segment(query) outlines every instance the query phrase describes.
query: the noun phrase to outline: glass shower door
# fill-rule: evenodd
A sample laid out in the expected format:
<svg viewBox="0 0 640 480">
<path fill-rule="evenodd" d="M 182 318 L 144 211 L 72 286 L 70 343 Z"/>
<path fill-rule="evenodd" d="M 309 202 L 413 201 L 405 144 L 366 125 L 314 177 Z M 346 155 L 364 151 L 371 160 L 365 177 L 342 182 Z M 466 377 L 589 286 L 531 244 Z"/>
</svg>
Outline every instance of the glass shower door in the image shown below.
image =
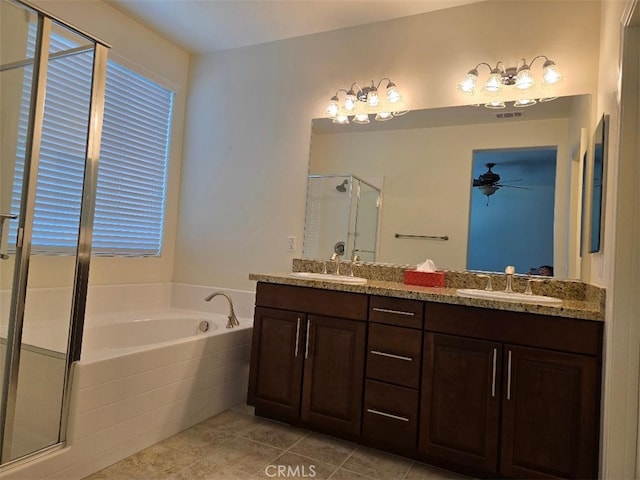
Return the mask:
<svg viewBox="0 0 640 480">
<path fill-rule="evenodd" d="M 86 36 L 14 0 L 0 0 L 2 38 L 0 60 L 1 127 L 0 214 L 16 218 L 4 227 L 0 265 L 2 346 L 3 376 L 0 409 L 0 451 L 3 464 L 61 442 L 65 437 L 65 410 L 71 362 L 78 359 L 86 292 L 95 188 L 102 116 L 106 48 Z"/>
</svg>

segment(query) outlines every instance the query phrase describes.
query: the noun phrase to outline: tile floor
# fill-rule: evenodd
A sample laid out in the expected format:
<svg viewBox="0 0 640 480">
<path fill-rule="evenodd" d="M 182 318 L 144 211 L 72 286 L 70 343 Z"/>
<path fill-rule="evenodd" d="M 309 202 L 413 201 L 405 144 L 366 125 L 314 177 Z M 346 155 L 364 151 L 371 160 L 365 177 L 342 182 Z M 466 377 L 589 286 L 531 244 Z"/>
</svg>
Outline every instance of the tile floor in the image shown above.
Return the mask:
<svg viewBox="0 0 640 480">
<path fill-rule="evenodd" d="M 415 461 L 280 423 L 254 416 L 251 407 L 240 405 L 209 419 L 86 478 L 85 480 L 205 480 L 237 480 L 298 478 L 320 480 L 330 479 L 335 480 L 387 480 L 456 479 L 465 477 L 428 466 Z"/>
</svg>

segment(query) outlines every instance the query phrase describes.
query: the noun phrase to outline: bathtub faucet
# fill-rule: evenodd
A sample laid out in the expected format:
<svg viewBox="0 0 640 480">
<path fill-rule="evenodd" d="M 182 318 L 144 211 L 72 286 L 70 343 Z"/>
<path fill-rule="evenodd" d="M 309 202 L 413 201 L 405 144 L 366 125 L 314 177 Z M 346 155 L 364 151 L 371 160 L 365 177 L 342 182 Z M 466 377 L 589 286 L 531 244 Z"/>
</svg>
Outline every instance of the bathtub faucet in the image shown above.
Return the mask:
<svg viewBox="0 0 640 480">
<path fill-rule="evenodd" d="M 228 317 L 228 321 L 225 328 L 231 328 L 240 324 L 235 314 L 233 304 L 230 295 L 225 292 L 221 291 L 215 291 L 203 299 L 208 302 L 217 296 L 224 296 L 228 301 L 230 309 Z"/>
</svg>

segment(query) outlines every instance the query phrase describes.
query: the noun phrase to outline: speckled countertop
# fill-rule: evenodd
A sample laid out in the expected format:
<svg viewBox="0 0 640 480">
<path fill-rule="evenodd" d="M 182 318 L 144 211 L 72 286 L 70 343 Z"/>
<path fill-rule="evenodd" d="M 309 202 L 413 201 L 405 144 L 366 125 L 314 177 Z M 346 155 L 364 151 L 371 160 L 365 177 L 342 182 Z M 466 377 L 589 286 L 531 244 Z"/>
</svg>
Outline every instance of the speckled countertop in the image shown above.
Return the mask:
<svg viewBox="0 0 640 480">
<path fill-rule="evenodd" d="M 497 300 L 469 298 L 458 296 L 455 288 L 480 288 L 477 286 L 462 282 L 457 278 L 458 285 L 454 287 L 447 282 L 447 288 L 436 288 L 407 285 L 397 281 L 368 279 L 366 284 L 353 284 L 330 281 L 304 279 L 297 277 L 293 277 L 290 273 L 274 274 L 263 274 L 253 273 L 249 275 L 249 280 L 287 285 L 309 287 L 340 291 L 420 300 L 425 301 L 503 310 L 598 321 L 604 320 L 604 290 L 574 281 L 551 280 L 552 285 L 547 288 L 555 291 L 558 298 L 562 298 L 563 302 L 561 306 L 551 306 L 509 302 Z M 554 285 L 561 283 L 570 283 L 569 287 Z M 461 273 L 456 271 L 455 275 L 459 277 Z M 566 293 L 561 296 L 557 293 Z"/>
</svg>

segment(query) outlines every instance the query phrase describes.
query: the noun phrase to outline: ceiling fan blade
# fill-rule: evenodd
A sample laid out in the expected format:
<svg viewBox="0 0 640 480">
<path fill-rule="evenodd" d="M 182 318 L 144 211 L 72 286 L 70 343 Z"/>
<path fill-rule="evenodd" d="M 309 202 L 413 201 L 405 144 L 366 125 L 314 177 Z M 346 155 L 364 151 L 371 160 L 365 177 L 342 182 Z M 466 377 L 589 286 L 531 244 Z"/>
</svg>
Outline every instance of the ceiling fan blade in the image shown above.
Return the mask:
<svg viewBox="0 0 640 480">
<path fill-rule="evenodd" d="M 500 187 L 520 189 L 531 190 L 533 188 L 520 186 L 508 185 L 497 184 L 493 186 Z"/>
</svg>

